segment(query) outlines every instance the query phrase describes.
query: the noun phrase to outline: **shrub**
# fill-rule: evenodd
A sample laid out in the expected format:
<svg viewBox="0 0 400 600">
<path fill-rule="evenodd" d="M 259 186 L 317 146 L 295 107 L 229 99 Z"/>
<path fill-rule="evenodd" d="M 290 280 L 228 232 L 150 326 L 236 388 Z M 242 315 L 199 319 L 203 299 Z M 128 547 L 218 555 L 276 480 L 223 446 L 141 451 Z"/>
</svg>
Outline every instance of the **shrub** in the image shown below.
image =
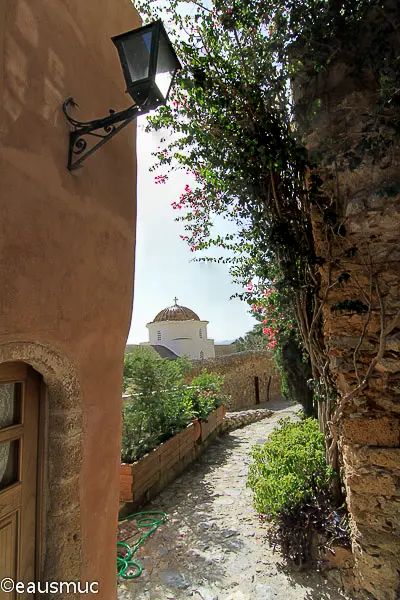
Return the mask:
<svg viewBox="0 0 400 600">
<path fill-rule="evenodd" d="M 221 387 L 224 381 L 223 377 L 213 373 L 207 373 L 206 369 L 203 369 L 201 374 L 194 378 L 189 386 L 196 389 L 189 389 L 189 395 L 193 408 L 194 415 L 201 419 L 205 419 L 211 412 L 220 406 L 227 403 L 229 399 L 229 396 L 221 392 Z"/>
<path fill-rule="evenodd" d="M 160 389 L 165 389 L 174 385 L 192 368 L 190 361 L 185 358 L 181 358 L 171 361 L 167 359 L 162 359 L 152 350 L 144 346 L 124 356 L 124 364 L 123 387 L 124 392 L 135 392 L 143 394 L 156 392 Z"/>
<path fill-rule="evenodd" d="M 299 422 L 290 422 L 289 418 L 280 420 L 281 427 L 273 432 L 264 446 L 255 446 L 252 450 L 253 461 L 250 466 L 247 484 L 254 492 L 254 504 L 262 519 L 263 515 L 273 521 L 268 533 L 272 546 L 279 545 L 284 556 L 300 566 L 308 562 L 313 558 L 311 553 L 313 534 L 317 533 L 322 536 L 324 547 L 334 544 L 349 545 L 349 533 L 346 508 L 334 509 L 329 485 L 334 474 L 326 462 L 324 436 L 320 433 L 317 420 L 303 417 Z"/>
<path fill-rule="evenodd" d="M 160 443 L 184 428 L 193 418 L 193 408 L 183 381 L 184 374 L 191 368 L 190 362 L 183 358 L 174 361 L 158 358 L 151 350 L 144 348 L 135 351 L 125 357 L 124 373 L 124 391 L 130 393 L 131 397 L 125 402 L 123 409 L 122 434 L 122 461 L 127 462 L 133 462 Z"/>
<path fill-rule="evenodd" d="M 325 455 L 325 443 L 324 436 L 320 433 L 317 420 L 310 418 L 297 422 L 292 422 L 287 418 L 280 421 L 281 427 L 273 432 L 266 443 L 262 446 L 255 446 L 252 451 L 253 462 L 250 466 L 248 480 L 248 486 L 254 491 L 254 503 L 258 512 L 274 517 L 282 513 L 296 509 L 299 505 L 309 502 L 314 498 L 316 494 L 326 489 L 333 474 L 331 468 L 327 466 Z"/>
<path fill-rule="evenodd" d="M 164 441 L 183 429 L 196 417 L 204 419 L 216 408 L 229 398 L 220 391 L 223 379 L 216 374 L 207 374 L 204 369 L 202 374 L 194 379 L 189 387 L 184 384 L 184 376 L 191 367 L 191 363 L 183 357 L 173 361 L 159 358 L 149 348 L 141 348 L 125 356 L 124 371 L 124 391 L 130 395 L 123 405 L 122 434 L 122 461 L 130 463 L 138 459 Z"/>
</svg>

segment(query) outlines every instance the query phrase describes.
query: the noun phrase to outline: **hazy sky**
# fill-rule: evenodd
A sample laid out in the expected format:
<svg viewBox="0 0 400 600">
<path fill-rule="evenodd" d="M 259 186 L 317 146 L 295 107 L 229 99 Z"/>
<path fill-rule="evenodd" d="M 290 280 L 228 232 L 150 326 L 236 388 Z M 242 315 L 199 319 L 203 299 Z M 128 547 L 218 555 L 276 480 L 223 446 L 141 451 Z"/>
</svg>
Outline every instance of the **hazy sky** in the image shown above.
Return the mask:
<svg viewBox="0 0 400 600">
<path fill-rule="evenodd" d="M 155 185 L 154 180 L 155 172 L 149 172 L 149 168 L 154 162 L 151 152 L 157 149 L 161 133 L 145 133 L 143 129 L 144 119 L 139 120 L 137 147 L 138 151 L 138 209 L 136 255 L 134 300 L 131 327 L 128 339 L 128 343 L 137 343 L 148 340 L 147 323 L 153 320 L 157 313 L 164 308 L 173 304 L 174 297 L 178 297 L 178 303 L 195 311 L 201 319 L 209 321 L 208 336 L 218 341 L 235 339 L 252 329 L 255 320 L 247 313 L 248 305 L 238 299 L 228 300 L 232 294 L 244 291 L 241 287 L 231 283 L 228 266 L 220 264 L 196 263 L 191 261 L 197 253 L 191 253 L 186 243 L 179 238 L 180 234 L 185 235 L 184 224 L 175 222 L 178 211 L 172 210 L 171 203 L 178 200 L 186 184 L 192 182 L 184 171 L 172 174 L 168 183 Z"/>
</svg>

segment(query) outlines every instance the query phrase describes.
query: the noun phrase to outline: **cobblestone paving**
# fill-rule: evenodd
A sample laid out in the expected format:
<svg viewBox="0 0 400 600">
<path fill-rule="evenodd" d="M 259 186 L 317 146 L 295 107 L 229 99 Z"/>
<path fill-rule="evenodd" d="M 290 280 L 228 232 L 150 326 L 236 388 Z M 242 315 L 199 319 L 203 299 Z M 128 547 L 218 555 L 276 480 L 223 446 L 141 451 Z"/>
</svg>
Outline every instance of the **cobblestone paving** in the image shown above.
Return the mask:
<svg viewBox="0 0 400 600">
<path fill-rule="evenodd" d="M 283 404 L 272 407 L 276 411 L 272 417 L 234 431 L 216 440 L 196 463 L 145 508 L 166 511 L 169 519 L 144 544 L 134 556 L 144 568 L 141 578 L 128 582 L 122 581 L 119 585 L 119 600 L 181 600 L 190 598 L 194 600 L 338 600 L 345 597 L 327 583 L 319 573 L 288 572 L 284 567 L 278 554 L 274 554 L 265 537 L 265 525 L 260 523 L 252 506 L 252 493 L 245 485 L 252 444 L 263 443 L 282 416 L 293 416 L 298 408 Z M 132 542 L 132 524 L 121 524 L 120 539 Z"/>
</svg>

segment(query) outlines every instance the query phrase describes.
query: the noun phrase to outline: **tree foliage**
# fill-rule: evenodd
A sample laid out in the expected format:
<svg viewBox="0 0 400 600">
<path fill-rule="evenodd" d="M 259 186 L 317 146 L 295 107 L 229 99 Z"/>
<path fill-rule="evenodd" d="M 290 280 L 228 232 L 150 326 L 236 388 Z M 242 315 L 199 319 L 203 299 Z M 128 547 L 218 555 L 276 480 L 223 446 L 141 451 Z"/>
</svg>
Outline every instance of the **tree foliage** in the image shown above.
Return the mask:
<svg viewBox="0 0 400 600">
<path fill-rule="evenodd" d="M 262 331 L 263 327 L 261 324 L 254 325 L 252 330 L 245 334 L 246 335 L 235 340 L 235 348 L 237 352 L 250 351 L 265 351 L 265 342 L 264 335 Z"/>
<path fill-rule="evenodd" d="M 317 97 L 299 109 L 292 92 L 315 75 L 346 59 L 353 62 L 355 75 L 361 77 L 366 68 L 376 84 L 380 107 L 397 101 L 400 87 L 399 62 L 392 49 L 391 36 L 398 33 L 392 23 L 393 11 L 399 10 L 393 0 L 276 0 L 185 1 L 174 0 L 166 5 L 169 17 L 168 27 L 183 65 L 171 102 L 149 118 L 149 128 L 163 132 L 164 137 L 157 153 L 157 183 L 167 182 L 169 169 L 182 168 L 192 177 L 173 207 L 178 210 L 186 232 L 182 237 L 194 252 L 200 252 L 200 259 L 227 263 L 234 280 L 242 284 L 246 291 L 241 295 L 257 313 L 263 312 L 266 340 L 272 350 L 282 352 L 292 329 L 309 357 L 318 396 L 329 404 L 335 402 L 335 387 L 331 377 L 322 334 L 322 304 L 319 270 L 324 260 L 315 253 L 311 222 L 311 207 L 320 211 L 328 236 L 340 236 L 345 232 L 334 200 L 322 193 L 325 177 L 333 178 L 331 171 L 321 169 L 336 160 L 326 154 L 317 162 L 308 155 L 305 138 L 309 121 L 321 108 L 321 99 Z M 159 2 L 138 2 L 139 9 L 149 19 L 160 17 Z M 223 235 L 214 230 L 216 216 L 222 216 L 234 225 L 234 231 Z M 358 154 L 373 152 L 372 138 L 367 138 L 354 154 L 354 165 L 360 158 Z M 221 249 L 221 257 L 203 255 L 215 247 Z M 369 40 L 361 57 L 359 48 L 366 35 Z M 375 18 L 365 19 L 371 9 Z"/>
</svg>

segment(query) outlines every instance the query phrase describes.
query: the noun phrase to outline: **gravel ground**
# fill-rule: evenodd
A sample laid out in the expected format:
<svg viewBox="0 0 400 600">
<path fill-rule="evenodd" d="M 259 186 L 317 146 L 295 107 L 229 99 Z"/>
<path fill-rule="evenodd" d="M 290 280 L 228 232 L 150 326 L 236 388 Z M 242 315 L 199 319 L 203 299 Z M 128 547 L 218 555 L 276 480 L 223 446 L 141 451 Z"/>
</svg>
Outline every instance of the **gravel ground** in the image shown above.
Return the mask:
<svg viewBox="0 0 400 600">
<path fill-rule="evenodd" d="M 260 523 L 252 506 L 252 493 L 245 485 L 252 444 L 264 442 L 281 417 L 290 416 L 294 418 L 299 407 L 282 403 L 271 407 L 275 411 L 272 417 L 226 434 L 214 442 L 202 457 L 145 508 L 149 510 L 162 510 L 168 514 L 168 519 L 145 542 L 134 556 L 144 569 L 140 578 L 128 582 L 121 579 L 118 590 L 118 600 L 181 600 L 190 598 L 194 600 L 338 600 L 346 598 L 324 580 L 323 576 L 315 571 L 307 573 L 287 570 L 278 555 L 274 554 L 265 537 L 266 525 Z M 137 530 L 133 522 L 120 524 L 120 539 L 132 544 Z"/>
</svg>

